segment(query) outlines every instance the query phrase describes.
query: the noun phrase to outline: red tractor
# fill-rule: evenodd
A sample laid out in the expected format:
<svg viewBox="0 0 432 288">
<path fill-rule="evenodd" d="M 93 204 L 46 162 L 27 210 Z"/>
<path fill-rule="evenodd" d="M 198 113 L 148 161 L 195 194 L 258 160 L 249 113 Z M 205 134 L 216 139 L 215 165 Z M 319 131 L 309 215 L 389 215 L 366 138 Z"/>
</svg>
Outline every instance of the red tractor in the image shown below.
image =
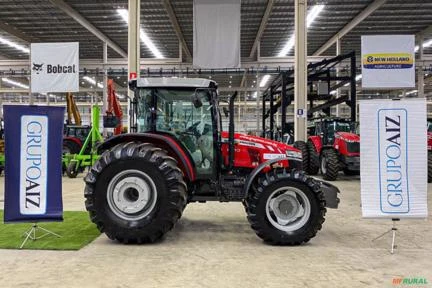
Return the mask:
<svg viewBox="0 0 432 288">
<path fill-rule="evenodd" d="M 82 126 L 80 125 L 67 125 L 67 123 L 64 127 L 63 144 L 63 153 L 66 154 L 78 154 L 80 151 L 91 129 L 91 127 L 87 125 Z"/>
<path fill-rule="evenodd" d="M 322 227 L 327 207 L 337 208 L 339 191 L 335 186 L 305 175 L 301 170 L 301 154 L 299 150 L 285 144 L 257 137 L 234 133 L 234 100 L 237 93 L 231 96 L 229 108 L 229 132 L 223 132 L 218 101 L 217 86 L 215 82 L 205 79 L 161 78 L 143 78 L 130 81 L 129 86 L 134 92 L 134 98 L 131 102 L 131 128 L 134 133 L 117 135 L 103 143 L 99 148 L 101 155 L 85 178 L 85 203 L 91 219 L 109 238 L 125 243 L 145 243 L 157 241 L 172 228 L 181 216 L 187 203 L 213 201 L 241 201 L 245 207 L 247 218 L 256 234 L 268 243 L 283 245 L 297 245 L 309 241 Z"/>
<path fill-rule="evenodd" d="M 427 122 L 428 126 L 427 131 L 427 136 L 428 142 L 427 146 L 428 152 L 428 183 L 431 183 L 432 181 L 432 119 L 428 119 Z"/>
<path fill-rule="evenodd" d="M 311 175 L 316 175 L 320 170 L 325 180 L 333 181 L 337 179 L 338 175 L 341 170 L 347 175 L 360 175 L 360 137 L 356 132 L 356 124 L 348 119 L 336 118 L 327 118 L 315 122 L 314 135 L 309 136 L 307 143 L 296 143 L 296 147 L 302 150 L 306 150 L 309 154 L 308 165 L 304 169 Z"/>
</svg>

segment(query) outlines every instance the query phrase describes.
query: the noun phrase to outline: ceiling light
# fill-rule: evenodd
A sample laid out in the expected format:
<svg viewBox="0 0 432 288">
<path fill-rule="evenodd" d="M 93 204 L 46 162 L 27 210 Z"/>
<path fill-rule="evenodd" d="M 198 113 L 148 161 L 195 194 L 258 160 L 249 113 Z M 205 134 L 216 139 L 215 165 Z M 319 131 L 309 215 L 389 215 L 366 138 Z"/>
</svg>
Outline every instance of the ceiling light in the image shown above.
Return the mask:
<svg viewBox="0 0 432 288">
<path fill-rule="evenodd" d="M 432 46 L 432 40 L 430 40 L 428 41 L 423 43 L 423 48 L 426 48 Z M 417 44 L 415 47 L 415 52 L 418 52 L 419 48 L 419 47 Z"/>
<path fill-rule="evenodd" d="M 154 55 L 157 58 L 164 58 L 164 57 L 151 40 L 143 30 L 144 29 L 140 29 L 140 38 L 141 40 Z M 128 23 L 128 10 L 126 9 L 117 9 L 117 12 L 126 23 Z"/>
<path fill-rule="evenodd" d="M 308 13 L 306 21 L 307 28 L 311 27 L 310 26 L 323 9 L 324 9 L 325 5 L 314 5 L 312 8 Z M 287 55 L 290 50 L 294 47 L 295 43 L 295 35 L 293 34 L 289 39 L 281 51 L 279 52 L 278 57 L 282 57 Z"/>
<path fill-rule="evenodd" d="M 267 83 L 270 78 L 270 75 L 268 74 L 266 75 L 264 75 L 261 80 L 260 85 L 261 88 L 266 86 Z"/>
<path fill-rule="evenodd" d="M 29 86 L 20 82 L 15 81 L 8 78 L 2 78 L 2 81 L 15 86 L 26 89 L 29 89 Z"/>
<path fill-rule="evenodd" d="M 103 84 L 101 83 L 97 83 L 96 80 L 93 79 L 93 78 L 86 76 L 85 76 L 82 78 L 88 82 L 93 85 L 97 85 L 98 88 L 103 88 Z"/>
<path fill-rule="evenodd" d="M 25 52 L 25 53 L 29 53 L 30 51 L 29 49 L 23 46 L 8 40 L 2 37 L 0 37 L 0 43 L 4 44 L 19 50 Z"/>
</svg>

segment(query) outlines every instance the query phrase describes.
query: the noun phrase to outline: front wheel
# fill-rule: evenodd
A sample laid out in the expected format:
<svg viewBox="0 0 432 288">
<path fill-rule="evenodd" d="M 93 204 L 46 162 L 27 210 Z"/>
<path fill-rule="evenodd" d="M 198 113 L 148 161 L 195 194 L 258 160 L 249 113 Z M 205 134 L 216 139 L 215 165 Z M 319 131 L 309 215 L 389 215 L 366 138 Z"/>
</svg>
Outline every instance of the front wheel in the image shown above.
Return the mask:
<svg viewBox="0 0 432 288">
<path fill-rule="evenodd" d="M 276 245 L 298 245 L 308 242 L 322 227 L 326 211 L 324 197 L 319 185 L 314 179 L 307 176 L 302 172 L 298 171 L 293 171 L 289 172 L 284 170 L 273 171 L 262 176 L 257 183 L 253 194 L 248 197 L 247 209 L 248 219 L 254 232 L 266 242 Z"/>
<path fill-rule="evenodd" d="M 176 160 L 168 156 L 166 151 L 149 144 L 139 144 L 130 142 L 125 144 L 119 144 L 111 150 L 105 151 L 91 169 L 85 179 L 86 185 L 85 191 L 86 203 L 86 208 L 89 212 L 91 220 L 95 223 L 100 231 L 105 233 L 110 239 L 115 239 L 124 243 L 144 243 L 155 242 L 171 229 L 181 216 L 186 203 L 186 188 L 181 171 L 177 166 Z"/>
<path fill-rule="evenodd" d="M 339 170 L 339 162 L 338 157 L 334 149 L 328 149 L 323 151 L 322 151 L 320 167 L 321 165 L 321 172 L 325 180 L 333 181 L 337 179 Z"/>
</svg>

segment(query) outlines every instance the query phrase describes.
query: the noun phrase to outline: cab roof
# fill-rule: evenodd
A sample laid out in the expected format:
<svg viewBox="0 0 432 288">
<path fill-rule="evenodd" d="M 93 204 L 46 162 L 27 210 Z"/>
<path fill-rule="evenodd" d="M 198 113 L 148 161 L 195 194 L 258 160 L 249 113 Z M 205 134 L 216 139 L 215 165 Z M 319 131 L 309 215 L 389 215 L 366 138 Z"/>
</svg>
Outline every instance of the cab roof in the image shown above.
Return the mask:
<svg viewBox="0 0 432 288">
<path fill-rule="evenodd" d="M 150 77 L 146 78 L 140 78 L 136 80 L 136 87 L 184 87 L 205 88 L 216 87 L 216 82 L 207 79 L 199 78 L 179 78 L 157 77 Z"/>
</svg>

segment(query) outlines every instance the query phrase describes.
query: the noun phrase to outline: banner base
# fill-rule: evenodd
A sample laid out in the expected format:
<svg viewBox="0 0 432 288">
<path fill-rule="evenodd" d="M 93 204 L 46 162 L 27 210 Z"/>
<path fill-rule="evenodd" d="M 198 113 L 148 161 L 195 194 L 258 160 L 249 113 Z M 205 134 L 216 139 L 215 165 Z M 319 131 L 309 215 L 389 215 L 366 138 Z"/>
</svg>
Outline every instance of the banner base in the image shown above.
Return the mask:
<svg viewBox="0 0 432 288">
<path fill-rule="evenodd" d="M 396 222 L 401 220 L 398 218 L 392 218 L 392 224 L 393 222 L 392 228 L 375 238 L 371 241 L 373 242 L 381 238 L 390 233 L 392 234 L 391 252 L 391 254 L 394 254 L 394 250 L 398 247 L 397 246 L 395 243 L 396 238 L 396 234 L 398 230 L 396 226 Z"/>
<path fill-rule="evenodd" d="M 22 235 L 26 237 L 22 243 L 19 249 L 22 249 L 26 243 L 29 239 L 35 241 L 39 239 L 43 238 L 46 236 L 51 235 L 61 238 L 61 236 L 47 229 L 37 225 L 37 223 L 34 223 L 30 229 Z M 36 234 L 37 230 L 41 230 L 46 233 L 38 236 Z"/>
</svg>

